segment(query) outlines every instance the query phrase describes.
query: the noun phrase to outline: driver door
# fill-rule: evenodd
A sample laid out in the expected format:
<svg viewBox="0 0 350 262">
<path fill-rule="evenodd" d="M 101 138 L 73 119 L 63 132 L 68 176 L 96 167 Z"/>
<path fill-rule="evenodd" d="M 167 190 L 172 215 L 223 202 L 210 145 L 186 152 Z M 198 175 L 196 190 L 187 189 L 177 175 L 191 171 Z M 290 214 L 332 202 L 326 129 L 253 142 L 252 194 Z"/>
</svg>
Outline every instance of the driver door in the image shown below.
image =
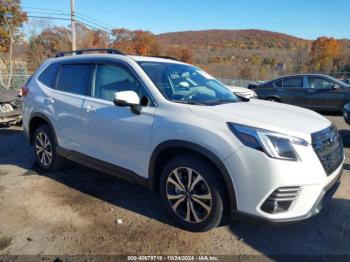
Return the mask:
<svg viewBox="0 0 350 262">
<path fill-rule="evenodd" d="M 329 110 L 334 110 L 340 108 L 344 105 L 346 97 L 348 93 L 347 90 L 340 88 L 334 88 L 335 84 L 331 81 L 323 77 L 315 76 L 308 76 L 308 85 L 306 89 L 306 94 L 305 98 L 309 107 L 316 110 L 318 109 Z"/>
<path fill-rule="evenodd" d="M 85 125 L 83 131 L 86 135 L 86 154 L 90 156 L 130 170 L 142 176 L 147 176 L 148 158 L 144 156 L 149 154 L 151 147 L 151 139 L 155 108 L 149 95 L 139 79 L 130 68 L 122 63 L 114 62 L 100 63 L 95 66 L 93 81 L 90 96 L 85 99 L 83 106 L 83 113 Z M 114 97 L 114 93 L 121 91 L 135 91 L 141 99 L 142 110 L 141 114 L 134 114 L 129 107 L 119 107 L 113 104 Z"/>
</svg>

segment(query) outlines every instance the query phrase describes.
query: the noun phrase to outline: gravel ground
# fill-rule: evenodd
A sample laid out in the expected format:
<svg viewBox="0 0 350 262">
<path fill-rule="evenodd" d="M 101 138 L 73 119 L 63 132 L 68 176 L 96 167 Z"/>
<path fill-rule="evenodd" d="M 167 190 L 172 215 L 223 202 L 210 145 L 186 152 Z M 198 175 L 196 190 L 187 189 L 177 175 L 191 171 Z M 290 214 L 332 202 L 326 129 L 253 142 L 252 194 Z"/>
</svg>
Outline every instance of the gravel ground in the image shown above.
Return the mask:
<svg viewBox="0 0 350 262">
<path fill-rule="evenodd" d="M 281 226 L 256 225 L 239 222 L 230 222 L 206 233 L 191 233 L 177 228 L 164 212 L 157 197 L 153 196 L 144 188 L 72 163 L 60 172 L 41 174 L 34 164 L 34 156 L 23 134 L 21 129 L 0 129 L 0 255 L 17 254 L 65 255 L 82 254 L 128 254 L 132 255 L 181 254 L 201 255 L 205 254 L 226 255 L 231 254 L 238 255 L 261 254 L 268 258 L 274 255 L 319 254 L 350 254 L 350 129 L 340 116 L 327 116 L 341 131 L 346 149 L 347 158 L 342 179 L 342 184 L 328 206 L 318 216 L 303 222 Z"/>
</svg>

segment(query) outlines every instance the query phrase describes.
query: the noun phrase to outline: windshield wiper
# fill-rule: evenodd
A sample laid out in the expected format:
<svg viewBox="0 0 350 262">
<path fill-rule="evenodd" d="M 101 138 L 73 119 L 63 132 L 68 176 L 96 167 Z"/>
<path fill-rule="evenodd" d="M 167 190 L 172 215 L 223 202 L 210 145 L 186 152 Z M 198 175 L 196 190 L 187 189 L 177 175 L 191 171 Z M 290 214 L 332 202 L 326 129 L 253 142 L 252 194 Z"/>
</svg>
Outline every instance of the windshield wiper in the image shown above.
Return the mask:
<svg viewBox="0 0 350 262">
<path fill-rule="evenodd" d="M 170 101 L 178 103 L 186 104 L 197 105 L 206 105 L 206 104 L 201 102 L 191 101 L 179 100 L 171 99 Z"/>
<path fill-rule="evenodd" d="M 209 105 L 215 105 L 227 103 L 231 103 L 238 102 L 230 99 L 215 99 L 217 100 L 213 100 L 205 101 L 204 104 Z"/>
</svg>

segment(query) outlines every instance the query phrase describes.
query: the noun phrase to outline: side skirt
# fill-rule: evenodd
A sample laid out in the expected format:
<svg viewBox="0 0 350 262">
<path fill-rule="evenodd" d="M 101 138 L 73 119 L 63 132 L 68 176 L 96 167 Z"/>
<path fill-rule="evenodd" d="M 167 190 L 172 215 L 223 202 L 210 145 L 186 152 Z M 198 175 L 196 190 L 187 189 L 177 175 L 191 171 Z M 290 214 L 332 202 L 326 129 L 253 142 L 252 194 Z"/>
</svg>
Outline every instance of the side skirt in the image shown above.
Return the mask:
<svg viewBox="0 0 350 262">
<path fill-rule="evenodd" d="M 67 150 L 60 147 L 56 147 L 57 153 L 62 157 L 90 168 L 97 170 L 101 172 L 106 173 L 125 180 L 138 184 L 145 187 L 148 187 L 148 182 L 149 180 L 140 176 L 134 172 L 130 170 L 124 168 L 86 155 L 72 150 Z"/>
</svg>

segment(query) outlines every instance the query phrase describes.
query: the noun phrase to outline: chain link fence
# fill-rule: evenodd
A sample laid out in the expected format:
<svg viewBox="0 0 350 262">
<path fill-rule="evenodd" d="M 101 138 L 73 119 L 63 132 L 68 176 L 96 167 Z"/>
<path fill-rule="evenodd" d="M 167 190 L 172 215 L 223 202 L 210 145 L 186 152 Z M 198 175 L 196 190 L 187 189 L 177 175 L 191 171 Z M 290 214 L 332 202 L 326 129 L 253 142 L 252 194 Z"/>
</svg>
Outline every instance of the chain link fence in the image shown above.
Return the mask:
<svg viewBox="0 0 350 262">
<path fill-rule="evenodd" d="M 31 75 L 25 74 L 21 74 L 23 75 L 12 75 L 11 80 L 10 89 L 19 89 L 24 85 Z M 9 79 L 9 75 L 0 75 L 0 88 L 7 88 L 8 81 Z"/>
</svg>

